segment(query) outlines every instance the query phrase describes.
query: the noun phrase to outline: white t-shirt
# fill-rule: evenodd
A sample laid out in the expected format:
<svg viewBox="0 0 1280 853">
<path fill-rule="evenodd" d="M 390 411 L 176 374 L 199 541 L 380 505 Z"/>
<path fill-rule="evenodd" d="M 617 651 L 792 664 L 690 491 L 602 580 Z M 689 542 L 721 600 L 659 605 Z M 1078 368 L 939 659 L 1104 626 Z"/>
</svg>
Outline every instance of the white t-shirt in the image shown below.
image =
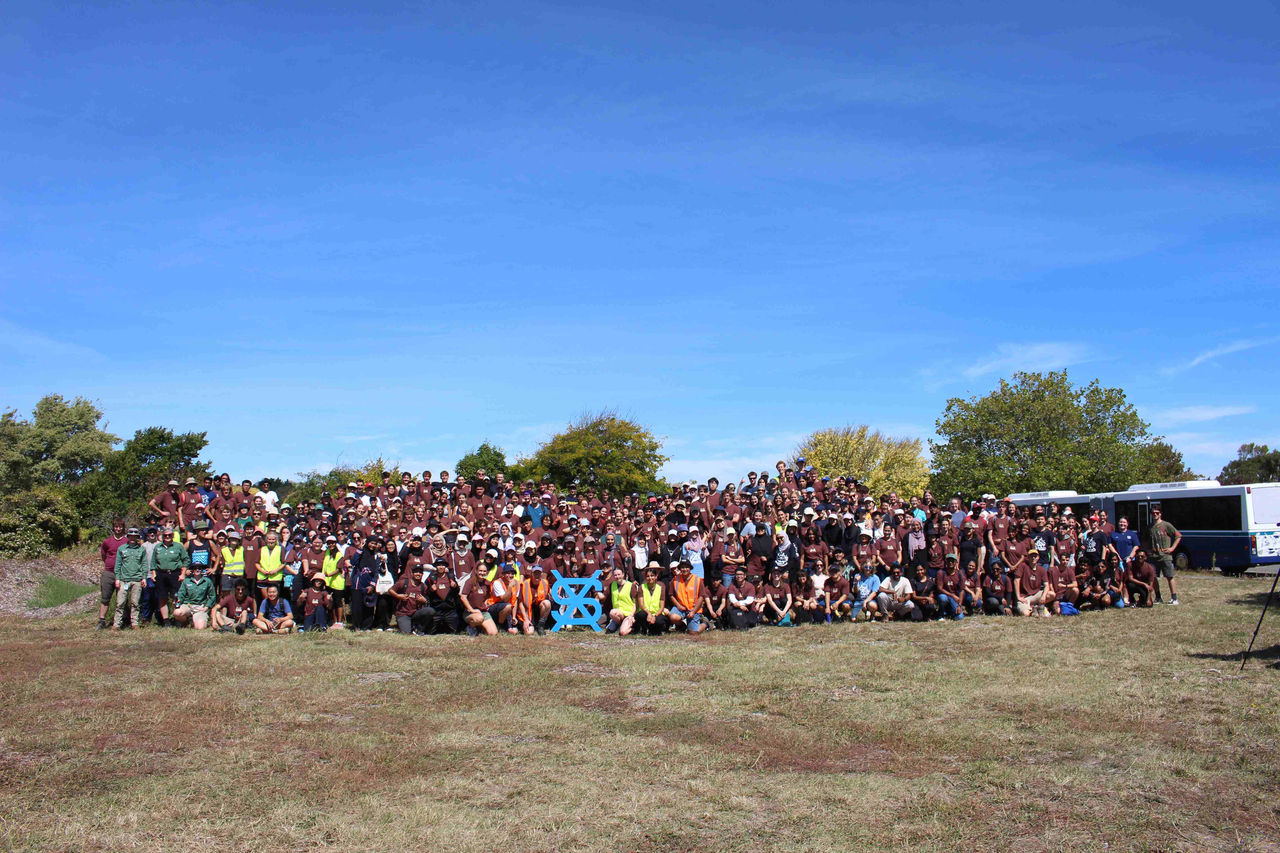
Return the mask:
<svg viewBox="0 0 1280 853">
<path fill-rule="evenodd" d="M 887 593 L 896 599 L 900 598 L 904 599 L 910 595 L 912 591 L 912 586 L 909 580 L 904 576 L 898 579 L 896 584 L 891 575 L 883 579 L 880 586 L 880 592 Z"/>
</svg>

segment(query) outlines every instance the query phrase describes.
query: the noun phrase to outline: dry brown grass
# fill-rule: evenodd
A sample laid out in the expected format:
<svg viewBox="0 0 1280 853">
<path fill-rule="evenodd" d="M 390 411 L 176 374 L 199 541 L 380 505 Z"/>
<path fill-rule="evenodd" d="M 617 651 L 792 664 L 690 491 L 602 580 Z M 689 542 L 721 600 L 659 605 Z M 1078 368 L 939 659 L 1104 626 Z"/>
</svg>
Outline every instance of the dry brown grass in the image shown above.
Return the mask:
<svg viewBox="0 0 1280 853">
<path fill-rule="evenodd" d="M 1237 678 L 1238 655 L 1257 617 L 1263 582 L 1203 576 L 1185 578 L 1183 607 L 1045 620 L 970 619 L 958 624 L 814 627 L 657 640 L 602 638 L 583 633 L 543 638 L 412 638 L 389 635 L 259 638 L 172 631 L 96 632 L 92 615 L 46 620 L 0 619 L 0 848 L 8 850 L 278 849 L 615 850 L 1099 850 L 1279 850 L 1280 618 L 1264 627 L 1261 657 Z"/>
</svg>

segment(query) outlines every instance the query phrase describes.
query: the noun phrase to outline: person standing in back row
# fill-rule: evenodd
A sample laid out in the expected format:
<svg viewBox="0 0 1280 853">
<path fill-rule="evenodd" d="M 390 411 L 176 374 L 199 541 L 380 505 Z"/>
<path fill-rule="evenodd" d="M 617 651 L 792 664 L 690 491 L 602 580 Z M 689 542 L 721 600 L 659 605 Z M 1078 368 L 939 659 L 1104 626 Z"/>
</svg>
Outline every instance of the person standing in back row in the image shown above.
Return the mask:
<svg viewBox="0 0 1280 853">
<path fill-rule="evenodd" d="M 116 518 L 112 524 L 112 534 L 104 539 L 100 546 L 100 554 L 103 564 L 103 569 L 100 576 L 100 615 L 98 629 L 107 628 L 107 618 L 112 597 L 117 587 L 115 569 L 117 552 L 127 542 L 124 519 Z"/>
<path fill-rule="evenodd" d="M 1161 601 L 1159 578 L 1163 576 L 1167 579 L 1170 596 L 1169 604 L 1178 606 L 1179 602 L 1176 586 L 1173 557 L 1181 542 L 1181 533 L 1170 523 L 1163 520 L 1162 509 L 1154 504 L 1151 508 L 1152 523 L 1149 530 L 1150 544 L 1150 560 L 1156 569 L 1155 588 L 1155 597 L 1157 602 Z"/>
</svg>

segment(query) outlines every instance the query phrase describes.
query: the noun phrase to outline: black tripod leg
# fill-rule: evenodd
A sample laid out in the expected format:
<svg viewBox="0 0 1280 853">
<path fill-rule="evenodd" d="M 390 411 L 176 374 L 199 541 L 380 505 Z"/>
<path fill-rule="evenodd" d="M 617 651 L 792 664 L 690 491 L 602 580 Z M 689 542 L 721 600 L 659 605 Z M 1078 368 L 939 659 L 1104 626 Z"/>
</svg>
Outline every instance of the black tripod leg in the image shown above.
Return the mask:
<svg viewBox="0 0 1280 853">
<path fill-rule="evenodd" d="M 1248 647 L 1243 654 L 1240 671 L 1243 671 L 1246 662 L 1255 642 L 1277 586 L 1277 582 L 1280 582 L 1280 567 L 1279 565 L 1270 591 L 1256 627 Z"/>
</svg>

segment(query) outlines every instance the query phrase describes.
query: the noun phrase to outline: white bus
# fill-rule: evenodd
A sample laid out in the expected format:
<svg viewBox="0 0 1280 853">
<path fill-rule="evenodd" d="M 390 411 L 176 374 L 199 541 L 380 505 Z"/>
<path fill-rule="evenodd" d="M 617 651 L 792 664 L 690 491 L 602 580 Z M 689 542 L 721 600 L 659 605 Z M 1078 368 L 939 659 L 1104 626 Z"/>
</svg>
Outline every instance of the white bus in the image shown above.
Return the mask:
<svg viewBox="0 0 1280 853">
<path fill-rule="evenodd" d="M 1112 519 L 1124 516 L 1146 544 L 1152 505 L 1160 505 L 1164 519 L 1182 532 L 1182 541 L 1174 558 L 1177 569 L 1215 566 L 1227 573 L 1241 573 L 1253 566 L 1273 566 L 1280 563 L 1280 483 L 1249 484 L 1224 486 L 1213 480 L 1134 485 L 1124 492 L 1114 493 L 1107 502 L 1113 504 Z"/>
</svg>

